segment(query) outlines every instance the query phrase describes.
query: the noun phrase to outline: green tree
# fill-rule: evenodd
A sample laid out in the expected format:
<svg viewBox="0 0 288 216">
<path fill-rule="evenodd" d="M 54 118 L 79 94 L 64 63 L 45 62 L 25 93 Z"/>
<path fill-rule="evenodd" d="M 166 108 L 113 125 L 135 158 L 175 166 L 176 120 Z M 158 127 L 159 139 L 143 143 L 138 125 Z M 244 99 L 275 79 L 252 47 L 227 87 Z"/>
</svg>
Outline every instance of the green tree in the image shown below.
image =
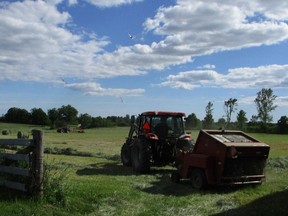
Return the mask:
<svg viewBox="0 0 288 216">
<path fill-rule="evenodd" d="M 207 129 L 211 129 L 213 125 L 214 121 L 213 116 L 213 112 L 214 108 L 213 107 L 213 103 L 210 101 L 209 101 L 205 109 L 206 115 L 204 118 L 203 123 L 203 128 Z"/>
<path fill-rule="evenodd" d="M 107 127 L 109 126 L 107 122 L 106 118 L 104 118 L 100 116 L 96 117 L 93 117 L 92 120 L 91 127 L 95 128 L 100 127 Z"/>
<path fill-rule="evenodd" d="M 49 121 L 47 114 L 40 108 L 33 108 L 31 111 L 31 118 L 32 124 L 41 125 L 47 125 L 48 123 L 48 119 Z"/>
<path fill-rule="evenodd" d="M 31 123 L 31 115 L 27 110 L 14 107 L 13 107 L 9 109 L 5 115 L 5 121 L 11 123 L 22 123 L 27 124 Z"/>
<path fill-rule="evenodd" d="M 257 116 L 263 124 L 264 127 L 266 127 L 268 122 L 269 123 L 272 122 L 273 118 L 273 117 L 270 113 L 275 110 L 277 106 L 273 104 L 277 96 L 274 95 L 272 89 L 266 89 L 264 88 L 256 94 L 258 95 L 254 101 L 256 103 L 257 113 L 258 111 L 258 116 Z"/>
<path fill-rule="evenodd" d="M 70 105 L 66 105 L 66 106 L 63 105 L 62 107 L 58 109 L 58 113 L 59 117 L 58 117 L 61 122 L 62 125 L 71 124 L 77 124 L 77 117 L 78 113 L 77 109 Z"/>
<path fill-rule="evenodd" d="M 199 127 L 201 123 L 201 122 L 197 117 L 195 113 L 191 113 L 193 114 L 188 115 L 185 122 L 185 127 L 188 129 L 190 129 L 195 128 L 193 129 L 199 128 Z"/>
<path fill-rule="evenodd" d="M 126 114 L 126 115 L 124 119 L 125 123 L 126 121 L 126 126 L 130 126 L 131 118 L 130 120 L 130 115 Z"/>
<path fill-rule="evenodd" d="M 226 122 L 225 118 L 219 118 L 217 124 L 218 128 L 221 129 L 225 129 Z"/>
<path fill-rule="evenodd" d="M 92 118 L 89 114 L 85 113 L 86 114 L 81 114 L 79 117 L 79 123 L 81 124 L 81 128 L 85 129 L 91 127 L 92 122 Z"/>
<path fill-rule="evenodd" d="M 277 129 L 278 133 L 283 134 L 284 134 L 288 133 L 288 118 L 287 116 L 283 116 L 278 120 L 277 125 Z"/>
<path fill-rule="evenodd" d="M 228 99 L 230 100 L 224 101 L 224 110 L 226 118 L 227 126 L 228 128 L 231 121 L 231 119 L 232 113 L 236 111 L 237 109 L 236 107 L 238 106 L 237 101 L 237 99 L 233 98 Z"/>
<path fill-rule="evenodd" d="M 57 109 L 55 108 L 51 109 L 49 109 L 48 112 L 48 117 L 50 121 L 51 125 L 51 129 L 54 129 L 56 125 L 56 122 L 58 119 L 59 114 Z"/>
<path fill-rule="evenodd" d="M 240 110 L 238 114 L 237 115 L 237 125 L 239 130 L 245 130 L 246 128 L 246 123 L 248 120 L 246 116 L 246 112 L 244 110 Z"/>
<path fill-rule="evenodd" d="M 258 116 L 256 115 L 252 115 L 250 121 L 252 124 L 257 124 L 258 122 Z"/>
</svg>

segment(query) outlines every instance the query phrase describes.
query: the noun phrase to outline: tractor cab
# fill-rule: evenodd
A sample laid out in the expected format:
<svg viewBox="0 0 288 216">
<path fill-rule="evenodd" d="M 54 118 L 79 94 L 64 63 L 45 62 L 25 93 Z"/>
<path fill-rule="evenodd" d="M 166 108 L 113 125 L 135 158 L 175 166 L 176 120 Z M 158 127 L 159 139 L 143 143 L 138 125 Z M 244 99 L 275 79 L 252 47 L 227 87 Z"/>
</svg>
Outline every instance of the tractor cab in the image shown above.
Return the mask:
<svg viewBox="0 0 288 216">
<path fill-rule="evenodd" d="M 138 129 L 140 134 L 147 134 L 151 133 L 156 135 L 158 139 L 165 139 L 169 137 L 178 137 L 181 135 L 185 133 L 184 128 L 183 116 L 186 114 L 182 113 L 160 112 L 145 112 L 147 113 L 142 113 L 138 118 Z"/>
<path fill-rule="evenodd" d="M 185 133 L 184 126 L 184 120 L 185 114 L 180 112 L 165 112 L 151 111 L 149 112 L 145 112 L 139 115 L 135 122 L 135 117 L 132 117 L 131 128 L 128 137 L 122 147 L 121 154 L 123 165 L 132 165 L 136 172 L 145 172 L 149 170 L 151 165 L 166 165 L 170 163 L 175 163 L 176 149 L 184 143 L 191 145 L 191 135 Z"/>
</svg>

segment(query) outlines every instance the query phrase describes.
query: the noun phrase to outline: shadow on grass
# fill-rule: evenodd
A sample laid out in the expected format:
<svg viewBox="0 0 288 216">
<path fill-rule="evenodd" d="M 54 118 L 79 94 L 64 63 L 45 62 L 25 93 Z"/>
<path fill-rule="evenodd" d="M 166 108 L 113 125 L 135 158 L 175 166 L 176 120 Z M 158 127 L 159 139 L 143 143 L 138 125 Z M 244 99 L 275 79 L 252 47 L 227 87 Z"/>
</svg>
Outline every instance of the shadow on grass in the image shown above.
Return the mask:
<svg viewBox="0 0 288 216">
<path fill-rule="evenodd" d="M 113 162 L 111 163 L 104 163 L 90 164 L 89 168 L 80 169 L 76 171 L 76 174 L 80 175 L 102 175 L 121 176 L 138 175 L 140 175 L 134 172 L 132 167 L 123 166 L 121 163 L 117 162 Z M 145 175 L 154 175 L 159 174 L 161 175 L 168 174 L 172 173 L 172 169 L 171 169 L 151 168 L 150 172 Z"/>
<path fill-rule="evenodd" d="M 0 187 L 0 201 L 16 201 L 20 199 L 20 200 L 23 199 L 23 200 L 32 199 L 32 197 L 27 194 L 27 193 L 11 189 L 4 187 Z"/>
<path fill-rule="evenodd" d="M 288 215 L 288 207 L 287 203 L 288 193 L 288 189 L 282 191 L 271 194 L 256 200 L 246 205 L 217 214 L 213 215 L 216 216 L 243 216 L 241 215 L 250 216 L 259 216 L 257 215 L 266 216 L 277 215 L 281 216 Z"/>
<path fill-rule="evenodd" d="M 149 187 L 143 188 L 139 188 L 141 191 L 152 194 L 157 194 L 169 196 L 183 196 L 190 195 L 194 193 L 198 193 L 200 192 L 192 188 L 191 184 L 189 184 L 189 181 L 183 181 L 180 183 L 174 183 L 171 181 L 170 174 L 165 174 L 163 175 L 158 175 L 156 179 L 156 181 L 149 183 L 152 185 Z"/>
<path fill-rule="evenodd" d="M 184 196 L 197 193 L 198 194 L 213 194 L 211 193 L 223 194 L 235 192 L 235 191 L 240 189 L 242 187 L 210 187 L 205 190 L 197 190 L 192 187 L 190 180 L 183 180 L 179 183 L 173 183 L 171 180 L 171 173 L 176 169 L 170 168 L 156 167 L 152 167 L 149 173 L 143 175 L 143 178 L 150 176 L 155 176 L 155 180 L 151 182 L 151 178 L 146 182 L 151 186 L 143 188 L 142 186 L 136 187 L 140 191 L 152 194 L 158 194 L 170 196 Z M 112 162 L 110 163 L 103 163 L 91 164 L 87 167 L 76 171 L 76 174 L 80 176 L 98 175 L 117 176 L 136 176 L 134 175 L 142 176 L 134 172 L 133 171 L 132 167 L 123 166 L 120 162 Z"/>
<path fill-rule="evenodd" d="M 77 170 L 76 174 L 81 176 L 86 175 L 97 175 L 120 176 L 136 176 L 134 175 L 143 176 L 144 179 L 148 176 L 155 176 L 156 180 L 152 182 L 146 181 L 152 186 L 148 187 L 143 188 L 141 185 L 135 187 L 136 189 L 147 193 L 153 194 L 172 195 L 179 196 L 188 195 L 196 192 L 189 183 L 183 181 L 184 183 L 177 184 L 172 182 L 170 176 L 173 170 L 174 169 L 160 168 L 156 167 L 151 168 L 150 172 L 146 174 L 142 175 L 138 174 L 134 172 L 132 167 L 127 167 L 115 162 L 116 163 L 103 163 L 91 164 L 89 167 Z M 149 177 L 146 179 L 150 179 Z"/>
<path fill-rule="evenodd" d="M 118 176 L 122 176 L 133 175 L 133 172 L 131 167 L 126 167 L 121 164 L 117 163 L 119 162 L 116 162 L 112 163 L 104 163 L 90 164 L 90 166 L 86 168 L 80 169 L 76 171 L 76 174 L 81 176 L 86 175 L 105 175 Z"/>
<path fill-rule="evenodd" d="M 193 194 L 198 194 L 202 195 L 207 194 L 227 194 L 232 193 L 242 188 L 243 187 L 234 187 L 228 186 L 230 187 L 218 186 L 211 186 L 205 189 L 198 190 L 193 188 L 191 183 L 189 179 L 182 180 L 178 183 L 173 183 L 171 180 L 171 175 L 170 174 L 158 175 L 156 181 L 152 182 L 150 187 L 142 189 L 140 189 L 141 191 L 152 194 L 158 194 L 170 196 L 185 196 Z"/>
</svg>

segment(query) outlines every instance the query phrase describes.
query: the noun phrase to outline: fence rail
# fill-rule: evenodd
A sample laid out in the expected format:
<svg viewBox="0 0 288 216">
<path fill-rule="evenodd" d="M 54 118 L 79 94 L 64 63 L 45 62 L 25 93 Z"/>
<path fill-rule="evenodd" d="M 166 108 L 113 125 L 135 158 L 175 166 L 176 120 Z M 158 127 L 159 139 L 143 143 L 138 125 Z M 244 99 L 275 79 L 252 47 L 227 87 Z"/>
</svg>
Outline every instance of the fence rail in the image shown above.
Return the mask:
<svg viewBox="0 0 288 216">
<path fill-rule="evenodd" d="M 41 131 L 37 130 L 32 130 L 33 139 L 0 139 L 0 185 L 5 187 L 31 193 L 32 194 L 37 196 L 41 196 L 43 192 L 43 154 L 44 150 L 43 143 L 43 135 Z M 18 150 L 18 146 L 21 146 L 22 148 Z"/>
<path fill-rule="evenodd" d="M 2 145 L 6 146 L 4 145 L 17 146 L 32 146 L 34 144 L 33 140 L 25 139 L 0 139 L 0 147 L 1 145 L 4 146 Z"/>
<path fill-rule="evenodd" d="M 0 159 L 5 159 L 16 160 L 20 160 L 24 161 L 29 162 L 30 158 L 30 156 L 29 155 L 19 154 L 4 154 L 0 153 Z"/>
</svg>

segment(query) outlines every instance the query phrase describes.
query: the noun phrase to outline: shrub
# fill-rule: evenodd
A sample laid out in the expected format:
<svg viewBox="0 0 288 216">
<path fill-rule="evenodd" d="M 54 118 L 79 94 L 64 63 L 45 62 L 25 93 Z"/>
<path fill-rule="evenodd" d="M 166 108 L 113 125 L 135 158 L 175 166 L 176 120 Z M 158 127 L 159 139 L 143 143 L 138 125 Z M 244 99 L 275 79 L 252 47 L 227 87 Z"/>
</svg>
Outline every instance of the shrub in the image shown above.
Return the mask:
<svg viewBox="0 0 288 216">
<path fill-rule="evenodd" d="M 2 130 L 2 135 L 9 135 L 9 131 L 7 130 Z"/>
</svg>

